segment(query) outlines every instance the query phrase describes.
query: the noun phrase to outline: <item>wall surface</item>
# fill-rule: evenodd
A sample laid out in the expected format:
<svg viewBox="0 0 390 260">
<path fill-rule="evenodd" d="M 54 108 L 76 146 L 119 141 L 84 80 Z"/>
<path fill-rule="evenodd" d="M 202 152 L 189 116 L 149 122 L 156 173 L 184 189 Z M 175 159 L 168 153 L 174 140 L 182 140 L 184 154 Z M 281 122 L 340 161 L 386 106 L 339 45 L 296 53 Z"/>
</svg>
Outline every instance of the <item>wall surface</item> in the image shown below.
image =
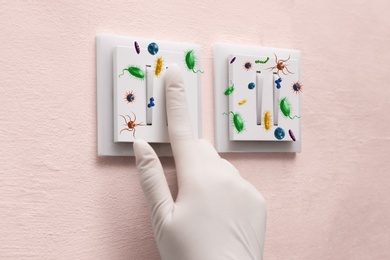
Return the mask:
<svg viewBox="0 0 390 260">
<path fill-rule="evenodd" d="M 175 41 L 186 41 L 202 44 L 203 130 L 205 138 L 213 141 L 213 42 L 224 42 L 296 49 L 302 50 L 302 112 L 303 152 L 299 154 L 248 154 L 222 155 L 239 169 L 242 175 L 260 190 L 268 202 L 268 219 L 264 259 L 314 260 L 390 259 L 390 159 L 389 73 L 390 55 L 390 1 L 349 0 L 341 1 L 253 0 L 243 1 L 118 1 L 36 1 L 0 1 L 0 259 L 159 259 L 151 228 L 148 209 L 139 184 L 133 157 L 97 158 L 96 153 L 96 102 L 95 37 L 97 33 L 108 33 Z M 172 191 L 177 192 L 173 158 L 163 158 L 163 163 Z"/>
</svg>

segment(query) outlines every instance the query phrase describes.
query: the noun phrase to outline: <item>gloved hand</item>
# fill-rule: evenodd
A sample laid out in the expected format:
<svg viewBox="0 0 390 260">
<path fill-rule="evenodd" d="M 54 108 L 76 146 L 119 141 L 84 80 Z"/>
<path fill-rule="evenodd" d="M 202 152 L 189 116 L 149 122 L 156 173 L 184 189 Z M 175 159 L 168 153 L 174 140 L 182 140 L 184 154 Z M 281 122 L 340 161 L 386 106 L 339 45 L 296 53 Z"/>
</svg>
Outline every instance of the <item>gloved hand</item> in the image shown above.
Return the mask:
<svg viewBox="0 0 390 260">
<path fill-rule="evenodd" d="M 236 168 L 227 161 L 221 158 L 209 141 L 194 139 L 191 127 L 186 100 L 183 78 L 177 65 L 173 64 L 166 73 L 165 78 L 167 111 L 169 134 L 177 171 L 178 189 L 177 200 L 173 201 L 160 161 L 152 148 L 144 140 L 135 140 L 134 147 L 137 167 L 141 184 L 151 212 L 153 229 L 159 252 L 162 260 L 226 260 L 230 259 L 243 260 L 257 260 L 262 259 L 266 217 L 266 211 L 265 200 L 256 188 L 242 178 Z"/>
</svg>

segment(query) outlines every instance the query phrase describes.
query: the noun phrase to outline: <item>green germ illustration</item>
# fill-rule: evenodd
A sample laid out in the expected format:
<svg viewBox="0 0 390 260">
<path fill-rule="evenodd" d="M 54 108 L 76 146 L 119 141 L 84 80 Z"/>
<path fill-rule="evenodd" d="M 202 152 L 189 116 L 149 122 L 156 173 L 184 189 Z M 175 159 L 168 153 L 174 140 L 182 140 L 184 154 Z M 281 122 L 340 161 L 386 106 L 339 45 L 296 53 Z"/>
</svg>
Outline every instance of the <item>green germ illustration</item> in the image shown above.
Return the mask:
<svg viewBox="0 0 390 260">
<path fill-rule="evenodd" d="M 258 64 L 259 63 L 264 64 L 268 62 L 269 58 L 268 56 L 264 61 L 259 60 L 255 60 L 255 63 Z"/>
<path fill-rule="evenodd" d="M 298 118 L 300 118 L 300 116 L 297 116 L 291 117 L 291 106 L 287 98 L 288 97 L 285 97 L 281 99 L 280 104 L 280 109 L 284 116 L 285 116 L 291 119 Z"/>
<path fill-rule="evenodd" d="M 128 66 L 130 67 L 125 68 L 122 70 L 122 74 L 119 75 L 119 77 L 123 76 L 125 72 L 126 71 L 127 71 L 133 76 L 142 80 L 143 80 L 145 76 L 145 72 L 141 69 L 137 67 L 133 66 Z"/>
<path fill-rule="evenodd" d="M 234 89 L 234 85 L 230 79 L 230 83 L 231 85 L 226 89 L 227 90 L 223 93 L 227 96 L 233 93 Z"/>
<path fill-rule="evenodd" d="M 195 71 L 194 68 L 195 68 L 196 60 L 194 52 L 194 50 L 189 50 L 191 51 L 187 51 L 185 55 L 185 61 L 188 68 L 190 70 L 195 73 L 202 72 L 200 73 L 204 73 L 203 71 L 199 70 Z"/>
<path fill-rule="evenodd" d="M 237 113 L 235 113 L 231 111 L 228 113 L 224 113 L 222 114 L 227 115 L 232 114 L 233 116 L 233 124 L 237 132 L 237 133 L 241 133 L 244 129 L 244 121 L 242 117 Z"/>
</svg>

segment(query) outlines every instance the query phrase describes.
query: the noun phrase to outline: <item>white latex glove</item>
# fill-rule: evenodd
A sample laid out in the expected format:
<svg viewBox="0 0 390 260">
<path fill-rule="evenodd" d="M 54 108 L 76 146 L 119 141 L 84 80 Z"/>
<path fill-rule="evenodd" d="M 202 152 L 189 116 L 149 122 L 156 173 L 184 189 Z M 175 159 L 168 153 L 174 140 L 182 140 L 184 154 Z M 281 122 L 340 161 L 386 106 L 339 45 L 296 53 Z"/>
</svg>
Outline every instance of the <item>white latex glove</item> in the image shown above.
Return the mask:
<svg viewBox="0 0 390 260">
<path fill-rule="evenodd" d="M 173 64 L 166 73 L 165 78 L 167 111 L 169 134 L 176 166 L 178 183 L 178 195 L 176 201 L 173 201 L 161 164 L 153 149 L 144 140 L 135 140 L 134 148 L 140 181 L 151 211 L 154 234 L 162 260 L 222 260 L 234 259 L 239 260 L 262 259 L 265 229 L 266 215 L 265 200 L 255 187 L 242 178 L 236 168 L 226 160 L 222 159 L 211 144 L 207 141 L 194 139 L 188 112 L 182 75 L 177 65 Z"/>
</svg>

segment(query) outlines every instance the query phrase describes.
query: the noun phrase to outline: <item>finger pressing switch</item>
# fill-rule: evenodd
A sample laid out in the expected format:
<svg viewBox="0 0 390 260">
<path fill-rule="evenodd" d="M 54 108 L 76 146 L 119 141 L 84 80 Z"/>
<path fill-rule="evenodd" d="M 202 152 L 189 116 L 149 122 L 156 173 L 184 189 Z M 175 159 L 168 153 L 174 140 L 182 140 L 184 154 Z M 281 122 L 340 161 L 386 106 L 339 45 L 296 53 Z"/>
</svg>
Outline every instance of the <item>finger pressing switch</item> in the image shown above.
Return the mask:
<svg viewBox="0 0 390 260">
<path fill-rule="evenodd" d="M 136 42 L 137 44 L 122 45 L 118 44 L 113 49 L 113 128 L 114 142 L 120 143 L 132 142 L 136 139 L 143 139 L 150 143 L 169 143 L 167 123 L 165 89 L 165 83 L 164 79 L 170 63 L 175 63 L 180 67 L 183 76 L 189 112 L 191 121 L 195 135 L 199 138 L 201 133 L 200 110 L 200 77 L 201 73 L 200 60 L 200 47 L 196 45 L 190 44 L 153 41 L 141 39 L 128 39 L 128 43 Z"/>
</svg>

